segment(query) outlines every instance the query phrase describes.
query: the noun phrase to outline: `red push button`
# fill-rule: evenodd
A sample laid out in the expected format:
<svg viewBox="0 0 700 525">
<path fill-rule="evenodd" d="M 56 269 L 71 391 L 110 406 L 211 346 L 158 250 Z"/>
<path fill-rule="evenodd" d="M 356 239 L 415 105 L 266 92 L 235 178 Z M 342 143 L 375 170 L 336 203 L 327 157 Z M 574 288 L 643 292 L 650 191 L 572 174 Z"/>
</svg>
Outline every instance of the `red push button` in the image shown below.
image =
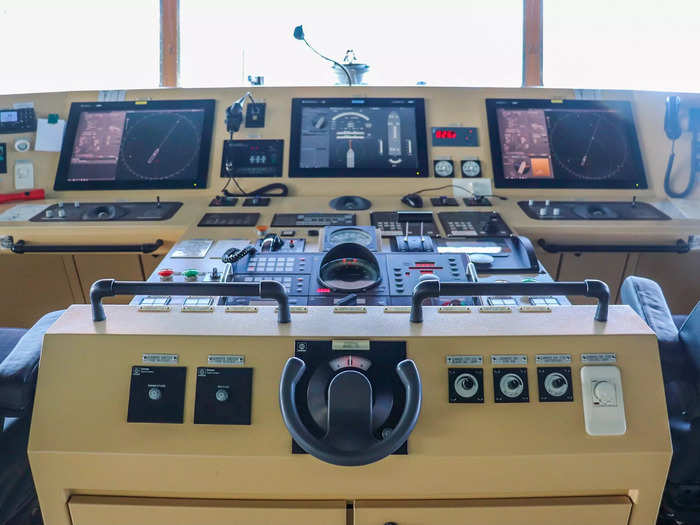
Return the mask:
<svg viewBox="0 0 700 525">
<path fill-rule="evenodd" d="M 158 272 L 161 281 L 167 281 L 172 280 L 174 272 L 174 270 L 170 269 L 163 269 Z"/>
</svg>

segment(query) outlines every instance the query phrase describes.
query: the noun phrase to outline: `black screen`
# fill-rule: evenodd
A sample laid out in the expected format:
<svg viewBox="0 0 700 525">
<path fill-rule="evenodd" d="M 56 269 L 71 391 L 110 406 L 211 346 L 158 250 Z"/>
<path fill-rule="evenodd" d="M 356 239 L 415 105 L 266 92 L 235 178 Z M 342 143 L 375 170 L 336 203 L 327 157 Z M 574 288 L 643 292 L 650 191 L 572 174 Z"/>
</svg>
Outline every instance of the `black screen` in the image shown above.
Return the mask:
<svg viewBox="0 0 700 525">
<path fill-rule="evenodd" d="M 489 99 L 486 102 L 496 187 L 550 188 L 616 188 L 645 189 L 647 185 L 630 104 L 623 101 L 568 101 Z"/>
<path fill-rule="evenodd" d="M 55 186 L 55 190 L 70 189 L 145 189 L 168 188 L 205 188 L 210 154 L 214 100 L 193 101 L 166 101 L 99 103 L 76 103 L 72 105 L 66 135 L 64 139 Z"/>
<path fill-rule="evenodd" d="M 427 160 L 424 101 L 420 99 L 293 99 L 290 150 L 290 177 L 419 177 L 428 175 Z"/>
</svg>

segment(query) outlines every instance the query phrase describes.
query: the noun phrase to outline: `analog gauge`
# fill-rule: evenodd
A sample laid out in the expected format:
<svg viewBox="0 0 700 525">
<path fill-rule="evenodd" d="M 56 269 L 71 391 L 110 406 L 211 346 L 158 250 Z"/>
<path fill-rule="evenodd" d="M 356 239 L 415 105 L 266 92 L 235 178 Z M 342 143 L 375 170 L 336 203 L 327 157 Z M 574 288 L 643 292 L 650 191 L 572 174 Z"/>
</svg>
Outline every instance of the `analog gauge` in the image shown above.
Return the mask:
<svg viewBox="0 0 700 525">
<path fill-rule="evenodd" d="M 480 161 L 476 160 L 463 160 L 461 164 L 461 168 L 463 176 L 468 178 L 479 177 L 481 174 L 481 166 Z"/>
<path fill-rule="evenodd" d="M 452 160 L 439 160 L 434 162 L 434 172 L 436 177 L 452 177 L 454 173 L 454 168 Z"/>
<path fill-rule="evenodd" d="M 550 146 L 554 163 L 575 178 L 587 180 L 603 180 L 615 178 L 626 165 L 630 151 L 623 122 L 612 113 L 604 111 L 580 111 L 548 116 L 550 131 Z"/>
<path fill-rule="evenodd" d="M 121 146 L 124 165 L 135 178 L 146 180 L 164 180 L 176 178 L 183 178 L 185 173 L 195 167 L 200 145 L 200 133 L 194 123 L 180 112 L 170 112 L 146 113 L 132 117 L 126 124 Z"/>
<path fill-rule="evenodd" d="M 370 360 L 363 357 L 351 355 L 346 355 L 334 359 L 329 362 L 330 369 L 336 372 L 348 368 L 355 368 L 367 371 L 372 364 Z"/>
<path fill-rule="evenodd" d="M 332 232 L 328 235 L 328 242 L 333 245 L 344 243 L 355 243 L 364 246 L 369 246 L 373 240 L 372 236 L 367 232 L 363 230 L 352 228 L 342 228 L 344 229 L 339 229 Z"/>
</svg>

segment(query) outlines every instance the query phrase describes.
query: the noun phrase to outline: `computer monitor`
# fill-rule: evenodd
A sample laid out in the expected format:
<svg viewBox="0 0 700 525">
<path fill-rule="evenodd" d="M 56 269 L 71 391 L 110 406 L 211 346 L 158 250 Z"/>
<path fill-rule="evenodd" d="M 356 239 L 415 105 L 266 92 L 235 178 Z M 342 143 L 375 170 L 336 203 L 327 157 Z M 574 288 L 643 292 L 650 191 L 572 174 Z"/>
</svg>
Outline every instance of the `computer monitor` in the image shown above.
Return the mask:
<svg viewBox="0 0 700 525">
<path fill-rule="evenodd" d="M 215 100 L 152 101 L 72 103 L 61 152 L 54 188 L 60 190 L 166 189 L 181 188 L 205 188 L 209 164 Z"/>
<path fill-rule="evenodd" d="M 364 99 L 329 98 L 325 99 L 292 99 L 289 177 L 425 177 L 429 176 L 426 142 L 426 129 L 424 100 L 417 98 L 368 98 Z"/>
<path fill-rule="evenodd" d="M 630 103 L 626 101 L 516 99 L 487 99 L 486 104 L 495 186 L 501 188 L 562 188 L 647 189 L 647 184 Z"/>
</svg>

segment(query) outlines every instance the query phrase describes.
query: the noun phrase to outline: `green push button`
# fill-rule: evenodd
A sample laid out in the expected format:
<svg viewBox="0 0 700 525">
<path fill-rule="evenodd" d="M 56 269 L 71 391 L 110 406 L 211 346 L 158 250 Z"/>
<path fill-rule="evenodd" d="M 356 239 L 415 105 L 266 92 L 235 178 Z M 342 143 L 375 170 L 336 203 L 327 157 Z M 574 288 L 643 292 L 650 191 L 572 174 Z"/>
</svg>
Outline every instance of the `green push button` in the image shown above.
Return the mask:
<svg viewBox="0 0 700 525">
<path fill-rule="evenodd" d="M 183 272 L 183 275 L 186 281 L 193 281 L 197 279 L 198 275 L 198 271 L 195 269 L 188 269 Z"/>
<path fill-rule="evenodd" d="M 537 282 L 537 280 L 533 278 L 525 278 L 520 282 L 527 283 L 532 283 Z"/>
</svg>

